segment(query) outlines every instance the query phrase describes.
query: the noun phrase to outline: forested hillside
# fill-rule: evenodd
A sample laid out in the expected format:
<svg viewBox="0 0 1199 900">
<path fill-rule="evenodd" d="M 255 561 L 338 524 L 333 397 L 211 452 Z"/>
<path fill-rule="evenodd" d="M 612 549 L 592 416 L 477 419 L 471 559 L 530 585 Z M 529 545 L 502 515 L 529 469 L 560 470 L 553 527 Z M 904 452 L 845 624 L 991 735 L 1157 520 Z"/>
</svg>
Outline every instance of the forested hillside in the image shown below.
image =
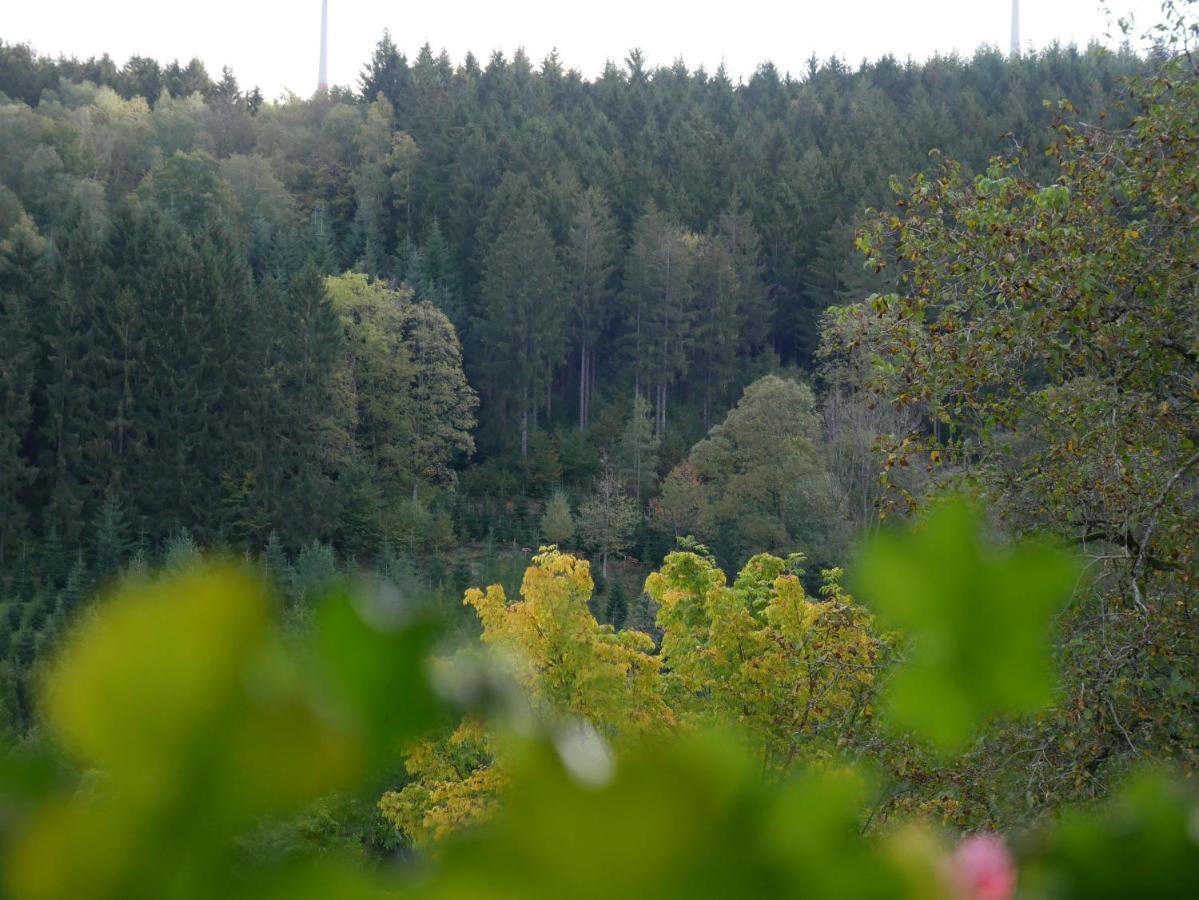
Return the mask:
<svg viewBox="0 0 1199 900">
<path fill-rule="evenodd" d="M 86 897 L 821 897 L 959 900 L 1190 896 L 1199 891 L 1199 694 L 1199 71 L 1192 1 L 1169 3 L 1149 54 L 1054 47 L 1038 54 L 846 64 L 813 60 L 797 79 L 764 64 L 747 83 L 630 57 L 588 81 L 553 58 L 453 62 L 426 47 L 409 62 L 385 34 L 354 87 L 271 101 L 198 63 L 52 59 L 0 42 L 0 893 L 26 900 Z"/>
<path fill-rule="evenodd" d="M 923 170 L 934 147 L 979 171 L 997 148 L 1027 146 L 1035 172 L 1053 132 L 1043 100 L 1069 96 L 1091 118 L 1118 107 L 1122 78 L 1145 65 L 1133 56 L 1062 47 L 1012 61 L 995 52 L 906 64 L 890 58 L 857 67 L 813 60 L 797 80 L 766 64 L 745 84 L 681 65 L 652 69 L 637 52 L 589 82 L 554 57 L 451 61 L 426 47 L 410 62 L 385 35 L 354 89 L 269 103 L 226 71 L 216 80 L 198 63 L 48 59 L 19 44 L 0 47 L 0 227 L 3 231 L 5 398 L 0 437 L 7 459 L 1 492 L 0 559 L 9 570 L 37 545 L 62 545 L 65 559 L 32 566 L 62 570 L 107 527 L 122 551 L 137 544 L 148 552 L 185 528 L 197 541 L 261 550 L 274 532 L 290 553 L 313 541 L 331 542 L 341 554 L 374 555 L 383 539 L 409 545 L 410 519 L 438 518 L 443 545 L 488 537 L 536 545 L 540 499 L 563 487 L 577 505 L 611 469 L 641 510 L 654 498 L 657 482 L 726 413 L 752 379 L 783 366 L 812 366 L 820 312 L 887 283 L 864 270 L 851 242 L 863 208 L 886 200 L 888 177 Z M 410 313 L 370 315 L 365 292 L 397 290 Z M 362 364 L 361 355 L 402 347 L 409 359 L 390 372 Z M 618 542 L 657 557 L 669 546 L 644 529 Z M 380 284 L 326 288 L 323 279 L 348 270 Z M 457 342 L 479 412 L 460 383 Z"/>
<path fill-rule="evenodd" d="M 680 536 L 695 534 L 734 570 L 755 552 L 804 552 L 824 566 L 842 563 L 853 531 L 876 520 L 879 481 L 872 443 L 904 415 L 866 407 L 842 390 L 818 402 L 806 387 L 776 380 L 748 392 L 719 435 L 703 441 L 759 376 L 813 371 L 821 311 L 890 285 L 890 274 L 867 271 L 852 242 L 864 208 L 887 200 L 889 177 L 926 170 L 933 147 L 980 171 L 996 149 L 1027 147 L 1033 173 L 1045 172 L 1054 116 L 1043 101 L 1071 96 L 1090 117 L 1122 117 L 1123 78 L 1149 64 L 1133 55 L 1063 47 L 1013 60 L 991 50 L 923 63 L 811 61 L 797 80 L 766 64 L 746 84 L 680 65 L 651 69 L 637 51 L 590 82 L 552 58 L 452 62 L 427 46 L 410 62 L 385 34 L 354 88 L 268 102 L 227 70 L 216 80 L 198 63 L 49 59 L 22 45 L 0 45 L 0 333 L 4 362 L 0 413 L 0 583 L 9 597 L 13 651 L 25 669 L 81 598 L 123 570 L 199 547 L 262 555 L 303 594 L 333 566 L 400 558 L 428 587 L 453 596 L 479 567 L 454 549 L 472 544 L 498 573 L 497 555 L 551 540 L 593 552 L 607 577 L 610 558 L 658 562 Z M 598 601 L 620 621 L 637 598 L 636 568 Z"/>
</svg>

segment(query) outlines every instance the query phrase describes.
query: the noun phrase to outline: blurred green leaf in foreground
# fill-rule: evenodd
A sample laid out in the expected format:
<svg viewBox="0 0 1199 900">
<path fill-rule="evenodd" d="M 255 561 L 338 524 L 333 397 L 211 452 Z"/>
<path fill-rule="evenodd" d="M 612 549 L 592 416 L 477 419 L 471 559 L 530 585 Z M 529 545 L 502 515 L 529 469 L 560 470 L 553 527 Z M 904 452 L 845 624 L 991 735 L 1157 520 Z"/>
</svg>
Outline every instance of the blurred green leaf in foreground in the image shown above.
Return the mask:
<svg viewBox="0 0 1199 900">
<path fill-rule="evenodd" d="M 411 622 L 392 632 L 366 625 L 345 596 L 333 596 L 322 610 L 313 648 L 298 651 L 281 640 L 260 585 L 236 569 L 204 569 L 124 591 L 74 634 L 43 691 L 43 712 L 50 735 L 85 774 L 77 790 L 45 796 L 25 817 L 6 823 L 5 879 L 13 896 L 32 898 L 90 898 L 268 896 L 291 880 L 290 872 L 246 873 L 238 866 L 237 841 L 264 820 L 293 813 L 320 796 L 361 785 L 384 740 L 396 747 L 431 724 L 433 709 L 421 672 L 429 626 Z M 286 888 L 290 896 L 331 896 L 316 890 L 326 877 L 308 873 L 300 885 Z"/>
<path fill-rule="evenodd" d="M 9 752 L 0 761 L 0 896 L 21 900 L 244 898 L 444 898 L 450 900 L 565 898 L 945 898 L 1128 898 L 1199 895 L 1199 812 L 1189 791 L 1166 776 L 1145 775 L 1104 808 L 1080 810 L 1029 834 L 1011 835 L 1015 861 L 1001 836 L 974 836 L 953 852 L 950 837 L 918 821 L 867 829 L 874 792 L 858 769 L 824 758 L 792 778 L 769 777 L 743 739 L 697 729 L 614 752 L 588 722 L 556 723 L 510 737 L 512 785 L 493 820 L 448 839 L 426 863 L 389 876 L 334 853 L 252 857 L 244 851 L 255 831 L 299 813 L 330 793 L 377 789 L 374 772 L 445 719 L 425 674 L 436 627 L 382 592 L 334 593 L 318 611 L 311 639 L 284 640 L 259 584 L 238 570 L 207 566 L 154 583 L 128 586 L 71 636 L 41 695 L 47 751 Z M 1044 701 L 1053 686 L 1042 634 L 1075 573 L 1072 564 L 1044 548 L 985 549 L 977 516 L 950 506 L 912 535 L 886 537 L 868 552 L 862 580 L 880 611 L 911 631 L 912 661 L 899 669 L 893 713 L 904 726 L 947 747 L 959 744 L 988 715 L 1028 711 Z"/>
<path fill-rule="evenodd" d="M 911 641 L 909 658 L 894 676 L 885 705 L 889 720 L 896 727 L 928 739 L 945 752 L 961 750 L 988 716 L 1034 713 L 1050 700 L 1055 682 L 1050 656 L 1052 620 L 1077 582 L 1078 566 L 1069 556 L 1044 544 L 1028 543 L 1007 550 L 987 545 L 979 513 L 961 499 L 942 504 L 915 530 L 882 534 L 866 547 L 855 578 L 862 598 Z"/>
</svg>

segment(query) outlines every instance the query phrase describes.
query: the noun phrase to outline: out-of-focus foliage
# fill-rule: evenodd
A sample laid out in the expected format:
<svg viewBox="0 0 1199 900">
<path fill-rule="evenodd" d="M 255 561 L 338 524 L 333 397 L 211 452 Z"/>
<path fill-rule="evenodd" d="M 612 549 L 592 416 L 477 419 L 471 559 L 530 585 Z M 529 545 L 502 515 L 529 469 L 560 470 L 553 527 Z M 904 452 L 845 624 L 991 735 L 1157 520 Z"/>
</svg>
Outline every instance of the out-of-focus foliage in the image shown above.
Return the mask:
<svg viewBox="0 0 1199 900">
<path fill-rule="evenodd" d="M 516 680 L 532 703 L 503 710 L 476 688 L 493 675 L 442 670 L 434 681 L 448 688 L 474 679 L 474 710 L 447 740 L 419 743 L 408 761 L 420 778 L 442 777 L 441 814 L 422 822 L 441 849 L 422 871 L 370 874 L 329 848 L 317 853 L 270 855 L 269 827 L 283 815 L 320 812 L 324 793 L 369 787 L 372 769 L 405 742 L 438 726 L 428 666 L 431 626 L 385 593 L 335 594 L 322 603 L 311 640 L 282 639 L 258 584 L 240 572 L 210 566 L 125 588 L 70 638 L 43 688 L 46 737 L 57 755 L 33 747 L 7 752 L 0 767 L 0 888 L 15 900 L 66 898 L 502 897 L 715 897 L 952 898 L 993 896 L 963 886 L 1012 883 L 1004 852 L 948 854 L 950 841 L 917 821 L 862 833 L 879 799 L 871 780 L 828 753 L 787 778 L 763 777 L 762 758 L 738 739 L 701 729 L 664 741 L 637 741 L 612 726 L 635 709 L 665 712 L 646 675 L 658 671 L 639 636 L 614 634 L 585 617 L 591 584 L 586 564 L 551 550 L 534 560 L 521 601 L 508 605 L 499 589 L 468 594 L 489 628 L 488 642 L 515 655 Z M 1019 896 L 1041 898 L 1178 896 L 1199 879 L 1194 795 L 1168 778 L 1157 775 L 1134 783 L 1106 807 L 1075 811 L 1016 840 Z M 785 562 L 760 557 L 722 597 L 730 604 L 739 599 L 796 642 L 781 618 L 798 611 L 814 644 L 832 649 L 824 664 L 835 668 L 842 629 L 820 630 L 819 618 L 842 619 L 848 598 L 803 601 Z M 961 539 L 933 526 L 919 538 L 918 570 L 881 552 L 873 561 L 872 584 L 913 576 L 932 582 L 960 551 Z M 1011 606 L 1025 606 L 1020 552 L 990 559 L 989 570 Z M 1007 643 L 982 641 L 975 646 L 982 672 L 1037 664 L 1032 655 L 1013 656 Z M 471 761 L 495 751 L 478 715 L 509 722 L 503 773 Z M 678 554 L 670 578 L 684 580 L 684 569 L 717 589 L 723 580 L 701 556 Z M 974 628 L 951 610 L 940 632 L 955 641 L 973 639 Z M 489 822 L 463 830 L 459 812 L 487 804 Z M 594 718 L 595 728 L 552 707 L 548 692 Z M 973 720 L 991 711 L 991 698 L 964 692 Z M 917 738 L 937 737 L 932 715 L 913 727 Z M 654 733 L 653 721 L 634 722 L 632 732 Z M 497 807 L 490 808 L 500 780 L 507 786 Z M 672 600 L 672 615 L 686 613 L 682 597 Z M 968 596 L 930 595 L 962 605 Z M 966 519 L 972 547 L 982 538 Z M 846 675 L 861 674 L 851 654 Z"/>
<path fill-rule="evenodd" d="M 6 799 L 4 874 L 8 895 L 22 898 L 276 896 L 357 896 L 365 889 L 366 878 L 328 863 L 298 879 L 297 870 L 241 872 L 238 843 L 264 819 L 294 813 L 332 791 L 359 789 L 379 760 L 433 723 L 435 708 L 421 662 L 433 635 L 428 624 L 394 618 L 404 612 L 333 596 L 325 604 L 311 647 L 297 648 L 281 641 L 262 588 L 243 572 L 203 568 L 122 591 L 67 641 L 42 693 L 47 739 L 54 741 L 77 776 L 77 784 L 47 790 L 31 805 L 16 808 Z"/>
<path fill-rule="evenodd" d="M 1165 773 L 1150 770 L 1136 775 L 1119 794 L 1093 810 L 1068 810 L 1058 825 L 1029 837 L 1030 864 L 1024 879 L 1022 894 L 1028 897 L 1060 897 L 1081 900 L 1111 900 L 1128 897 L 1185 897 L 1199 894 L 1199 840 L 1196 836 L 1196 818 L 1199 811 L 1192 784 L 1183 783 Z"/>
<path fill-rule="evenodd" d="M 446 898 L 642 898 L 814 897 L 842 898 L 948 897 L 938 882 L 935 860 L 900 859 L 903 849 L 861 840 L 859 816 L 869 788 L 851 771 L 815 774 L 779 786 L 763 781 L 757 761 L 734 743 L 711 735 L 691 735 L 660 749 L 640 751 L 621 761 L 611 780 L 597 786 L 572 775 L 567 755 L 542 746 L 527 751 L 513 775 L 516 785 L 494 825 L 446 848 L 437 876 L 415 896 Z"/>
<path fill-rule="evenodd" d="M 984 546 L 976 512 L 960 500 L 939 508 L 918 530 L 903 534 L 884 533 L 871 542 L 860 561 L 855 580 L 880 616 L 908 637 L 909 659 L 888 685 L 887 712 L 895 727 L 925 734 L 944 751 L 960 750 L 988 716 L 1036 713 L 1051 699 L 1055 679 L 1050 663 L 1051 623 L 1078 580 L 1078 567 L 1070 557 L 1050 547 L 1026 544 L 1006 552 Z"/>
</svg>

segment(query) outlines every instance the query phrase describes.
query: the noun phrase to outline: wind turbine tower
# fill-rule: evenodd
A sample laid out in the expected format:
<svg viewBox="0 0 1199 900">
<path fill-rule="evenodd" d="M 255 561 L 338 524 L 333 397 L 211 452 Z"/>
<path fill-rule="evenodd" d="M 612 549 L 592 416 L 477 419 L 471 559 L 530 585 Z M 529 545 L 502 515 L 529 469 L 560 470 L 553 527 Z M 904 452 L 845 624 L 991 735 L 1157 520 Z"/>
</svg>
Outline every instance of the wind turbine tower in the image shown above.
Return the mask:
<svg viewBox="0 0 1199 900">
<path fill-rule="evenodd" d="M 1019 0 L 1012 0 L 1011 35 L 1011 39 L 1010 52 L 1013 57 L 1019 56 L 1021 51 L 1020 30 L 1020 5 Z"/>
<path fill-rule="evenodd" d="M 329 0 L 322 0 L 321 29 L 321 37 L 318 82 L 318 92 L 324 92 L 328 90 L 328 75 L 327 71 L 328 55 L 328 6 Z"/>
</svg>

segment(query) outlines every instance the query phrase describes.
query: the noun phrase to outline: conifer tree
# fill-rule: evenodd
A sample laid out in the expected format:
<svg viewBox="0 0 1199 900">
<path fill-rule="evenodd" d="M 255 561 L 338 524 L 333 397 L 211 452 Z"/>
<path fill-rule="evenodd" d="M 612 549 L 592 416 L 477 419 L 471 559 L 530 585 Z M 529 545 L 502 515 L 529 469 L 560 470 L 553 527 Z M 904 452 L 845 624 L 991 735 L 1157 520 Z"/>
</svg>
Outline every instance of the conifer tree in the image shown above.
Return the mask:
<svg viewBox="0 0 1199 900">
<path fill-rule="evenodd" d="M 541 519 L 541 533 L 547 542 L 563 548 L 575 534 L 575 523 L 571 511 L 569 499 L 564 491 L 557 490 L 551 495 Z"/>
<path fill-rule="evenodd" d="M 0 566 L 4 563 L 24 530 L 28 513 L 20 496 L 32 479 L 36 473 L 25 456 L 23 445 L 33 419 L 33 394 L 35 385 L 36 347 L 33 340 L 30 306 L 32 287 L 29 280 L 36 277 L 36 260 L 44 248 L 30 221 L 25 220 L 12 229 L 13 234 L 0 242 L 0 459 L 3 463 L 0 467 Z"/>
<path fill-rule="evenodd" d="M 103 500 L 97 510 L 93 521 L 94 549 L 93 554 L 94 566 L 93 571 L 97 580 L 103 582 L 113 578 L 121 572 L 127 554 L 132 544 L 129 538 L 129 526 L 123 505 L 116 494 L 110 493 Z"/>
<path fill-rule="evenodd" d="M 33 628 L 27 625 L 20 629 L 14 641 L 12 659 L 22 673 L 28 670 L 36 658 L 37 648 L 36 635 Z"/>
<path fill-rule="evenodd" d="M 701 243 L 695 261 L 696 309 L 695 335 L 696 351 L 696 372 L 702 395 L 702 417 L 705 431 L 711 427 L 714 407 L 722 406 L 739 373 L 738 347 L 741 342 L 742 324 L 738 300 L 738 285 L 732 259 L 725 244 L 718 239 L 708 238 Z"/>
<path fill-rule="evenodd" d="M 644 495 L 648 495 L 657 481 L 658 452 L 662 440 L 655 432 L 649 403 L 641 394 L 637 394 L 628 420 L 621 435 L 616 457 L 619 473 L 632 490 L 634 500 L 640 503 Z"/>
<path fill-rule="evenodd" d="M 528 456 L 530 427 L 534 424 L 540 399 L 551 389 L 554 371 L 564 358 L 566 344 L 563 322 L 565 310 L 560 302 L 564 280 L 552 237 L 541 218 L 527 206 L 521 206 L 508 220 L 486 256 L 482 281 L 479 316 L 473 331 L 474 341 L 484 352 L 480 354 L 479 369 L 486 389 L 499 405 L 501 415 L 518 419 L 521 458 Z"/>
<path fill-rule="evenodd" d="M 625 265 L 625 289 L 636 390 L 652 388 L 655 414 L 655 433 L 661 435 L 666 429 L 669 390 L 688 369 L 693 338 L 693 262 L 697 245 L 696 238 L 674 225 L 652 202 L 633 228 L 633 241 Z"/>
<path fill-rule="evenodd" d="M 590 422 L 591 404 L 596 391 L 598 362 L 597 343 L 615 315 L 613 283 L 617 245 L 616 224 L 602 192 L 594 187 L 581 194 L 570 230 L 566 267 L 572 310 L 576 350 L 579 361 L 579 386 L 578 421 L 580 430 L 586 429 Z"/>
<path fill-rule="evenodd" d="M 623 628 L 628 618 L 628 604 L 625 590 L 620 579 L 613 579 L 608 594 L 605 613 L 608 622 L 615 629 L 619 631 Z"/>
<path fill-rule="evenodd" d="M 59 597 L 59 604 L 68 617 L 80 606 L 90 587 L 90 575 L 85 562 L 82 550 L 77 553 L 74 562 L 66 576 L 65 582 Z"/>
<path fill-rule="evenodd" d="M 408 82 L 408 65 L 405 57 L 400 53 L 392 39 L 389 31 L 385 30 L 373 53 L 371 60 L 364 68 L 360 76 L 360 89 L 362 99 L 368 103 L 372 102 L 381 94 L 395 107 L 400 106 L 403 92 Z"/>
<path fill-rule="evenodd" d="M 278 532 L 272 528 L 262 555 L 262 565 L 268 578 L 280 589 L 287 585 L 290 580 L 290 563 Z"/>
</svg>

